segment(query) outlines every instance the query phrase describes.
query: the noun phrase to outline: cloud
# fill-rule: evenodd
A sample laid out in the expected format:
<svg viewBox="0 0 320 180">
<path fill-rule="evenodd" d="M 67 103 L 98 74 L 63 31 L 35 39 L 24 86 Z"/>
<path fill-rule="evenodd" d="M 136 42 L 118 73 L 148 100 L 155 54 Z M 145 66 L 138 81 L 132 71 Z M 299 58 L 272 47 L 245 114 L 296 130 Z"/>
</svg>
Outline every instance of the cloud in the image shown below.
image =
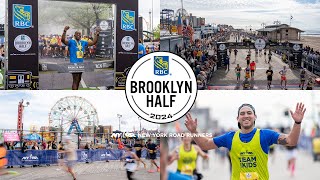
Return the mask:
<svg viewBox="0 0 320 180">
<path fill-rule="evenodd" d="M 42 126 L 48 126 L 49 122 L 48 115 L 57 101 L 67 96 L 78 96 L 87 99 L 96 108 L 99 119 L 99 124 L 106 125 L 112 125 L 114 129 L 118 129 L 118 121 L 117 114 L 121 114 L 122 116 L 121 120 L 126 121 L 128 125 L 121 125 L 121 130 L 133 130 L 134 125 L 136 130 L 139 129 L 139 122 L 138 117 L 130 108 L 126 100 L 124 91 L 49 91 L 13 91 L 0 96 L 0 103 L 5 105 L 0 107 L 0 129 L 16 129 L 17 125 L 17 120 L 18 102 L 22 99 L 31 103 L 29 106 L 25 108 L 24 115 L 24 129 L 30 130 L 29 129 L 31 125 L 35 125 L 39 128 Z M 142 127 L 149 129 L 155 129 L 159 126 L 142 120 Z"/>
<path fill-rule="evenodd" d="M 293 120 L 289 117 L 284 117 L 283 113 L 285 109 L 295 110 L 296 102 L 303 102 L 307 109 L 304 120 L 304 127 L 312 127 L 315 119 L 318 119 L 317 116 L 313 116 L 315 112 L 319 111 L 319 105 L 312 108 L 312 98 L 315 104 L 319 104 L 320 102 L 319 93 L 310 93 L 302 91 L 289 91 L 291 92 L 283 91 L 252 91 L 244 93 L 243 91 L 215 91 L 215 94 L 210 91 L 199 91 L 196 102 L 198 108 L 209 108 L 210 110 L 211 119 L 217 119 L 220 126 L 227 128 L 237 128 L 236 120 L 238 107 L 243 103 L 247 103 L 251 104 L 255 107 L 257 116 L 257 126 L 264 126 L 268 124 L 273 126 L 290 124 L 291 125 Z M 198 122 L 203 121 L 209 121 L 204 119 L 198 119 Z"/>
<path fill-rule="evenodd" d="M 152 10 L 152 0 L 139 0 L 139 15 L 143 16 L 145 19 L 145 20 L 149 22 L 149 11 Z M 160 22 L 160 0 L 153 0 L 153 20 L 153 24 L 155 28 Z M 0 23 L 4 23 L 5 21 L 5 17 L 4 19 L 5 13 L 5 0 L 0 0 Z M 147 25 L 144 21 L 144 29 L 147 30 Z M 40 0 L 42 1 L 44 0 Z"/>
<path fill-rule="evenodd" d="M 316 30 L 320 31 L 320 27 L 318 21 L 320 18 L 320 1 L 318 0 L 305 1 L 285 0 L 281 1 L 277 0 L 266 0 L 262 1 L 250 0 L 222 0 L 218 1 L 204 0 L 184 0 L 183 5 L 184 9 L 196 16 L 205 17 L 206 19 L 206 23 L 227 24 L 233 25 L 236 28 L 244 28 L 247 26 L 252 25 L 253 29 L 257 29 L 261 28 L 262 21 L 268 24 L 272 24 L 276 19 L 283 23 L 290 24 L 290 15 L 293 15 L 292 26 L 299 28 L 306 31 Z M 172 9 L 176 11 L 177 9 L 182 7 L 181 1 L 161 0 L 161 9 Z"/>
</svg>

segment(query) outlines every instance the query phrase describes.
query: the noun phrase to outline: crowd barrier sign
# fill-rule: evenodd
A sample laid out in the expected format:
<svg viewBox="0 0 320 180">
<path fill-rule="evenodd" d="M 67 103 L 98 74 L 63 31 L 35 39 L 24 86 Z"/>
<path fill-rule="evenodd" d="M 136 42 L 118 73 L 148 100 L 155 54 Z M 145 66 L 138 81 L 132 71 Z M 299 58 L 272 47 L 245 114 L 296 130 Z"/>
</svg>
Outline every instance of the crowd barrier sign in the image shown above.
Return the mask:
<svg viewBox="0 0 320 180">
<path fill-rule="evenodd" d="M 7 166 L 13 166 L 38 165 L 57 164 L 58 162 L 58 158 L 61 154 L 56 150 L 28 150 L 25 152 L 20 151 L 22 150 L 8 150 L 6 158 L 8 159 L 8 162 Z M 97 150 L 77 150 L 77 156 L 78 162 L 92 162 L 97 161 L 116 160 L 120 160 L 124 152 L 124 150 L 105 149 L 99 149 Z M 147 150 L 142 150 L 142 156 L 144 159 L 147 155 Z M 160 154 L 158 151 L 157 155 L 159 158 Z"/>
</svg>

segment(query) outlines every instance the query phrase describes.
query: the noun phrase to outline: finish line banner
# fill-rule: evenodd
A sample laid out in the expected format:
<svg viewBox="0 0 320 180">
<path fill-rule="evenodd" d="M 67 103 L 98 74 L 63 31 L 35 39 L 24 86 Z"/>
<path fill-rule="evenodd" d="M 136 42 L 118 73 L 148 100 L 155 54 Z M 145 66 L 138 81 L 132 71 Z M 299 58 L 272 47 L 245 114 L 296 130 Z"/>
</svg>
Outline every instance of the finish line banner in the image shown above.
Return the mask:
<svg viewBox="0 0 320 180">
<path fill-rule="evenodd" d="M 8 162 L 7 166 L 33 165 L 39 165 L 44 164 L 42 165 L 51 164 L 57 164 L 58 162 L 58 158 L 60 155 L 57 150 L 28 150 L 24 153 L 23 153 L 19 150 L 10 150 L 12 151 L 7 151 L 7 156 Z M 121 157 L 124 152 L 123 150 L 103 149 L 99 150 L 77 150 L 77 162 L 92 162 L 97 161 L 116 160 L 120 160 Z M 142 151 L 142 157 L 146 158 L 147 154 L 147 150 L 145 149 L 143 150 Z M 157 154 L 158 158 L 160 155 L 158 152 Z"/>
</svg>

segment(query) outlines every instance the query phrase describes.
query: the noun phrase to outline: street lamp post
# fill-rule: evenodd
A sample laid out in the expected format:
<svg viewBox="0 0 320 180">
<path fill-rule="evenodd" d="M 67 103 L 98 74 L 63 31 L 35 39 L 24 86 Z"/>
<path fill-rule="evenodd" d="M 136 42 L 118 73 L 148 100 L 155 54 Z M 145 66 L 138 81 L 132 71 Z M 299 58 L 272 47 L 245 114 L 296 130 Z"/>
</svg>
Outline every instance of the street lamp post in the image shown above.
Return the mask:
<svg viewBox="0 0 320 180">
<path fill-rule="evenodd" d="M 122 116 L 121 114 L 117 114 L 117 116 L 119 119 L 119 131 L 121 131 L 120 126 L 120 122 L 121 124 L 120 120 Z"/>
<path fill-rule="evenodd" d="M 140 117 L 138 117 L 138 119 L 140 122 L 140 131 L 139 131 L 141 134 L 141 122 L 142 118 Z"/>
<path fill-rule="evenodd" d="M 154 17 L 153 12 L 153 0 L 152 1 L 152 13 L 151 26 L 151 31 L 150 32 L 154 33 L 153 28 L 153 15 Z M 154 40 L 154 35 L 153 37 L 152 35 L 153 39 L 151 40 Z"/>
<path fill-rule="evenodd" d="M 278 25 L 276 27 L 276 41 L 277 41 L 278 27 L 279 24 L 280 26 L 281 22 L 277 20 L 278 21 L 274 21 L 274 24 Z"/>
<path fill-rule="evenodd" d="M 262 35 L 264 36 L 265 32 L 264 32 L 266 24 L 266 23 L 263 22 L 261 25 L 263 27 L 263 31 Z"/>
</svg>

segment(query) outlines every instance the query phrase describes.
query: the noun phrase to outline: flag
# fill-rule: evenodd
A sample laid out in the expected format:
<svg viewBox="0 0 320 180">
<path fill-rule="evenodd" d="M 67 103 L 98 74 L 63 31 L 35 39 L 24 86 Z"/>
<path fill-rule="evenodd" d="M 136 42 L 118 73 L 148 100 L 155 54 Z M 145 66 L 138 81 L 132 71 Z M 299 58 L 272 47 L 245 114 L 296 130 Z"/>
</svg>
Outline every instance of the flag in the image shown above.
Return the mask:
<svg viewBox="0 0 320 180">
<path fill-rule="evenodd" d="M 178 21 L 178 26 L 181 25 L 182 25 L 182 21 L 181 14 L 179 12 Z"/>
<path fill-rule="evenodd" d="M 290 18 L 292 21 L 293 17 L 292 14 Z"/>
<path fill-rule="evenodd" d="M 122 126 L 123 125 L 126 125 L 127 123 L 127 122 L 123 120 L 124 121 L 121 121 Z"/>
<path fill-rule="evenodd" d="M 175 128 L 176 132 L 179 132 L 177 133 L 182 132 L 180 125 L 178 121 L 176 121 L 175 124 Z"/>
<path fill-rule="evenodd" d="M 178 21 L 178 35 L 182 35 L 182 29 L 183 29 L 181 15 L 179 12 Z"/>
</svg>

